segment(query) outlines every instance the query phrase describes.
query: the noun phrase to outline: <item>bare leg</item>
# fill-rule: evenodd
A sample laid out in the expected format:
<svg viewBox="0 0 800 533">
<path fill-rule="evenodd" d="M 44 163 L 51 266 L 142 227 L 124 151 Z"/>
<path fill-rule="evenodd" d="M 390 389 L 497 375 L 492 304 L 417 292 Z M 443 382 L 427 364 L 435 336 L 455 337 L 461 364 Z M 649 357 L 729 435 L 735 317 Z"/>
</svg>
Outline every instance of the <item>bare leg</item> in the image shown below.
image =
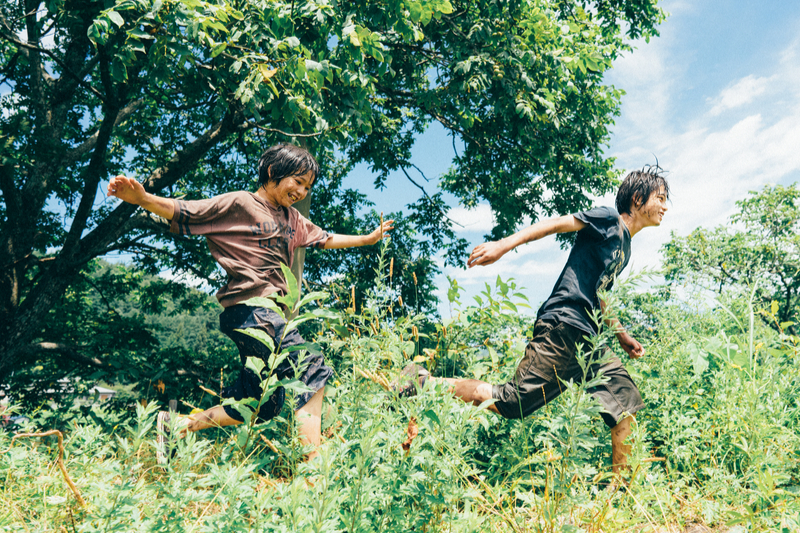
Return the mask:
<svg viewBox="0 0 800 533">
<path fill-rule="evenodd" d="M 222 427 L 241 424 L 241 422 L 229 416 L 221 405 L 219 405 L 197 414 L 191 415 L 186 418 L 187 422 L 185 429 L 187 431 L 193 432 L 212 427 Z"/>
<path fill-rule="evenodd" d="M 321 415 L 324 393 L 324 387 L 314 394 L 306 404 L 295 412 L 299 427 L 298 430 L 302 441 L 306 444 L 313 446 L 314 450 L 306 456 L 306 460 L 310 460 L 319 455 L 318 449 L 321 442 Z"/>
<path fill-rule="evenodd" d="M 320 454 L 317 450 L 321 441 L 321 413 L 324 394 L 324 389 L 321 389 L 301 408 L 296 411 L 301 439 L 304 443 L 314 446 L 314 450 L 308 455 L 307 460 L 312 459 Z M 222 406 L 216 406 L 203 412 L 184 418 L 186 425 L 181 432 L 182 436 L 187 431 L 193 432 L 213 427 L 224 427 L 243 423 L 229 416 Z"/>
<path fill-rule="evenodd" d="M 611 429 L 612 449 L 612 470 L 615 474 L 619 474 L 623 470 L 628 470 L 627 458 L 631 450 L 631 446 L 624 443 L 625 439 L 631 434 L 631 421 L 635 418 L 632 416 L 627 416 L 619 422 L 615 427 Z"/>
<path fill-rule="evenodd" d="M 467 403 L 473 403 L 476 407 L 485 401 L 492 398 L 492 385 L 483 381 L 471 379 L 437 378 L 429 378 L 443 381 L 449 384 L 451 393 L 456 397 Z M 492 404 L 487 408 L 493 412 L 499 414 L 497 408 Z"/>
</svg>

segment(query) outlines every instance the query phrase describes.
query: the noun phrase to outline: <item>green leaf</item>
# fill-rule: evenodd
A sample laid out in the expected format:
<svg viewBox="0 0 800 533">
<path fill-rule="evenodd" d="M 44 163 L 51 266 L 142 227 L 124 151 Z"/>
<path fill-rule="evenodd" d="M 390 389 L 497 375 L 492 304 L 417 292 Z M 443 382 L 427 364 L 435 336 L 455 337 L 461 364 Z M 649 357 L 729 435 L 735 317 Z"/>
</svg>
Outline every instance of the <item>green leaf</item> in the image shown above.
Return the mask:
<svg viewBox="0 0 800 533">
<path fill-rule="evenodd" d="M 490 355 L 493 364 L 495 365 L 497 364 L 499 360 L 497 352 L 492 347 L 488 346 L 486 347 Z"/>
<path fill-rule="evenodd" d="M 429 24 L 432 18 L 433 14 L 432 10 L 430 10 L 427 6 L 422 9 L 420 18 L 420 22 L 423 26 Z"/>
<path fill-rule="evenodd" d="M 227 43 L 220 43 L 212 49 L 211 53 L 211 57 L 214 58 L 216 57 L 224 51 L 227 47 Z"/>
<path fill-rule="evenodd" d="M 438 425 L 441 425 L 441 422 L 438 416 L 433 410 L 429 409 L 423 413 L 423 416 L 428 418 L 434 422 Z"/>
<path fill-rule="evenodd" d="M 102 35 L 99 23 L 97 21 L 90 25 L 87 31 L 87 36 L 92 43 L 98 44 L 102 44 Z"/>
<path fill-rule="evenodd" d="M 422 7 L 420 3 L 415 1 L 411 1 L 407 5 L 412 22 L 417 23 L 420 21 L 422 14 Z"/>
<path fill-rule="evenodd" d="M 240 303 L 246 305 L 253 307 L 262 307 L 267 308 L 279 314 L 282 318 L 286 319 L 283 309 L 276 303 L 275 299 L 271 296 L 272 297 L 257 297 L 251 298 Z"/>
<path fill-rule="evenodd" d="M 120 60 L 117 59 L 111 62 L 110 72 L 113 79 L 118 82 L 123 82 L 128 79 L 126 65 Z"/>
<path fill-rule="evenodd" d="M 299 302 L 300 294 L 298 284 L 296 279 L 292 272 L 291 268 L 281 262 L 281 269 L 287 285 L 287 294 L 282 297 L 278 297 L 277 301 L 285 304 L 287 308 L 293 310 L 297 309 L 297 305 Z"/>
<path fill-rule="evenodd" d="M 310 302 L 312 301 L 319 300 L 323 301 L 327 299 L 330 295 L 326 292 L 320 291 L 316 291 L 305 295 L 301 300 L 297 308 L 302 308 Z"/>
<path fill-rule="evenodd" d="M 301 324 L 311 320 L 321 318 L 335 320 L 340 320 L 341 318 L 339 314 L 323 308 L 319 308 L 303 314 L 292 320 L 287 324 L 285 332 L 287 333 L 295 329 Z"/>
<path fill-rule="evenodd" d="M 477 409 L 480 410 L 484 410 L 484 409 L 498 401 L 496 398 L 491 398 L 484 401 L 479 405 Z M 488 431 L 488 424 L 484 426 Z M 480 417 L 480 418 L 485 420 L 485 417 Z"/>
<path fill-rule="evenodd" d="M 441 0 L 438 6 L 438 11 L 443 14 L 452 14 L 454 11 L 453 7 L 449 0 Z"/>
<path fill-rule="evenodd" d="M 117 11 L 112 10 L 107 13 L 107 16 L 111 22 L 112 22 L 118 27 L 122 27 L 125 23 L 123 18 Z"/>
<path fill-rule="evenodd" d="M 687 346 L 687 350 L 691 363 L 692 363 L 695 376 L 699 376 L 709 367 L 708 354 L 704 351 L 700 349 L 693 343 L 689 343 Z"/>
<path fill-rule="evenodd" d="M 126 33 L 131 36 L 137 39 L 150 40 L 154 39 L 154 37 L 146 32 L 137 28 L 133 28 Z"/>
<path fill-rule="evenodd" d="M 256 328 L 247 328 L 243 329 L 235 329 L 233 330 L 242 333 L 258 340 L 270 349 L 270 351 L 275 351 L 275 347 L 273 339 L 263 330 Z"/>
</svg>

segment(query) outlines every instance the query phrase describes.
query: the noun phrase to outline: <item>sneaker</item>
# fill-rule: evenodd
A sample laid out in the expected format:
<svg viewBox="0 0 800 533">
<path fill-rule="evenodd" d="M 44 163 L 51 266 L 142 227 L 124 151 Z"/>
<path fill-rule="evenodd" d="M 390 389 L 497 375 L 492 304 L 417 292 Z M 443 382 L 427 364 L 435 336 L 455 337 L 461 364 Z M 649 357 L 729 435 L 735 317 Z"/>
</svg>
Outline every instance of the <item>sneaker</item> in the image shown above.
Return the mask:
<svg viewBox="0 0 800 533">
<path fill-rule="evenodd" d="M 400 398 L 403 398 L 416 396 L 418 387 L 423 387 L 430 376 L 429 372 L 423 367 L 412 362 L 403 369 L 401 373 L 401 377 L 392 386 L 392 390 L 397 393 Z"/>
<path fill-rule="evenodd" d="M 156 429 L 156 454 L 157 464 L 162 465 L 168 464 L 170 456 L 174 456 L 175 450 L 173 449 L 171 454 L 168 457 L 168 452 L 171 434 L 170 425 L 171 416 L 169 411 L 160 411 L 157 416 Z"/>
</svg>

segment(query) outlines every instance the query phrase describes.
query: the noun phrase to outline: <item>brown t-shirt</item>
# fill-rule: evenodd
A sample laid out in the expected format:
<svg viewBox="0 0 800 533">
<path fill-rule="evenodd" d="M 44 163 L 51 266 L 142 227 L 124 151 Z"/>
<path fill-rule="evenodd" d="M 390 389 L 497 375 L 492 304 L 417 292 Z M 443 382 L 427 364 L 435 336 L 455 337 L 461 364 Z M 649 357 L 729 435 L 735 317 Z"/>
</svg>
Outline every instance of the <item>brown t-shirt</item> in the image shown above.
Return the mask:
<svg viewBox="0 0 800 533">
<path fill-rule="evenodd" d="M 323 247 L 330 235 L 302 216 L 295 208 L 275 207 L 265 200 L 249 192 L 240 191 L 225 194 L 208 199 L 193 201 L 174 200 L 174 214 L 170 228 L 171 232 L 186 235 L 204 235 L 213 257 L 228 274 L 228 283 L 216 293 L 217 298 L 224 307 L 229 307 L 253 297 L 262 297 L 277 292 L 286 293 L 287 285 L 280 267 L 281 263 L 291 266 L 295 249 L 299 247 Z"/>
</svg>

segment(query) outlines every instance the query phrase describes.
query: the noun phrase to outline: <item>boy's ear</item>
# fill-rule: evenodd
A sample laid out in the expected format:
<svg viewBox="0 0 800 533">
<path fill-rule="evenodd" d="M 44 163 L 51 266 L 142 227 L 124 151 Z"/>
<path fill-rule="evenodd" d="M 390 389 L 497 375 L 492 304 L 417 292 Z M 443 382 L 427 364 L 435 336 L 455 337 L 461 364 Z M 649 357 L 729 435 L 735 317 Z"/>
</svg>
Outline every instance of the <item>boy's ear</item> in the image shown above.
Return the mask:
<svg viewBox="0 0 800 533">
<path fill-rule="evenodd" d="M 635 193 L 631 200 L 631 209 L 635 209 L 637 210 L 644 206 L 646 202 L 642 197 L 643 195 L 640 193 Z"/>
</svg>

